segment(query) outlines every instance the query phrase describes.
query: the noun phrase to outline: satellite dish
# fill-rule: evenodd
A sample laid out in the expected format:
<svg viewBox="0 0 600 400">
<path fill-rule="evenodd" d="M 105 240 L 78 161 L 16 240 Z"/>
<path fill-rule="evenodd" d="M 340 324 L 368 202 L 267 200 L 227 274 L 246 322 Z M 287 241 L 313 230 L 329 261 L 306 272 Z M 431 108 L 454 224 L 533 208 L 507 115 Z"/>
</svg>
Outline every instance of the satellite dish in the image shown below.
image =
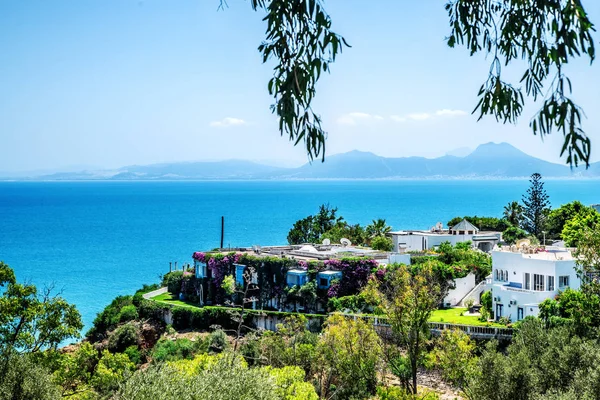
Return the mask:
<svg viewBox="0 0 600 400">
<path fill-rule="evenodd" d="M 521 248 L 523 247 L 530 246 L 531 243 L 529 239 L 520 239 L 522 240 L 518 240 L 516 243 L 517 248 Z"/>
<path fill-rule="evenodd" d="M 326 245 L 326 246 L 331 244 L 331 243 L 330 239 L 326 238 L 322 241 L 323 246 L 324 245 Z"/>
<path fill-rule="evenodd" d="M 440 231 L 443 229 L 443 224 L 441 222 L 437 222 L 436 224 L 436 228 L 439 232 Z"/>
<path fill-rule="evenodd" d="M 341 243 L 343 247 L 347 247 L 351 245 L 351 241 L 350 240 L 346 238 L 342 238 L 340 241 L 340 243 Z"/>
</svg>

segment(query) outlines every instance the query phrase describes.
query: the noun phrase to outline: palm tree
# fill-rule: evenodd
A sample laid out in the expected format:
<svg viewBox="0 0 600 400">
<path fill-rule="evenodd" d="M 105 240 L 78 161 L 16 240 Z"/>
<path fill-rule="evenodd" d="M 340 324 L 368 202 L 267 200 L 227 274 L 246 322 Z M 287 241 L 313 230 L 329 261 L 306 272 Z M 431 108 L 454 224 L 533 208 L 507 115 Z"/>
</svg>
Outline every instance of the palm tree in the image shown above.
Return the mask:
<svg viewBox="0 0 600 400">
<path fill-rule="evenodd" d="M 521 222 L 523 218 L 523 206 L 516 201 L 511 201 L 508 205 L 504 207 L 504 212 L 503 214 L 505 219 L 514 226 L 519 227 Z"/>
<path fill-rule="evenodd" d="M 390 226 L 386 224 L 386 219 L 381 219 L 373 220 L 371 224 L 366 227 L 366 232 L 368 237 L 371 238 L 387 235 L 391 230 Z"/>
</svg>

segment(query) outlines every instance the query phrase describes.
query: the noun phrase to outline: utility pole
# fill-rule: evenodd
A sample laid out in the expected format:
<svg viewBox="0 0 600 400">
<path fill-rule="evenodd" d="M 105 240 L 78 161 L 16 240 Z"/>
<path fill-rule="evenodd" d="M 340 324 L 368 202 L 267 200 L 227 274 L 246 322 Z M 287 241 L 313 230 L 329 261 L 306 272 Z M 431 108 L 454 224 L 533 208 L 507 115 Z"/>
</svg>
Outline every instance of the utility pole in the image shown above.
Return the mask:
<svg viewBox="0 0 600 400">
<path fill-rule="evenodd" d="M 172 273 L 172 262 L 169 262 L 170 273 L 171 271 Z"/>
<path fill-rule="evenodd" d="M 220 248 L 223 249 L 224 243 L 224 216 L 222 216 L 221 219 L 221 235 L 220 244 Z"/>
</svg>

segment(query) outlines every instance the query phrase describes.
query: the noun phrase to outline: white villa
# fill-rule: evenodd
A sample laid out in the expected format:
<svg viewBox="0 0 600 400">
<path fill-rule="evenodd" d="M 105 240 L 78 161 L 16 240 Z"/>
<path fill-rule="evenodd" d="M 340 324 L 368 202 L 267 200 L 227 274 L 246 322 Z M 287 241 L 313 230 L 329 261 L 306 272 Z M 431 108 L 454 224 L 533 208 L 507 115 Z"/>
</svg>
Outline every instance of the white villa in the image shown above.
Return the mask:
<svg viewBox="0 0 600 400">
<path fill-rule="evenodd" d="M 443 228 L 441 223 L 437 224 L 429 230 L 410 230 L 391 232 L 394 248 L 393 252 L 402 253 L 410 251 L 422 251 L 434 248 L 445 242 L 449 242 L 454 245 L 460 242 L 472 241 L 474 247 L 486 252 L 490 252 L 502 239 L 501 232 L 486 231 L 484 232 L 463 218 L 461 222 L 447 230 Z"/>
<path fill-rule="evenodd" d="M 580 280 L 577 276 L 575 269 L 575 261 L 570 249 L 547 246 L 545 249 L 537 249 L 527 246 L 503 246 L 492 251 L 492 291 L 493 309 L 496 320 L 502 317 L 509 317 L 512 322 L 521 320 L 527 316 L 537 316 L 539 312 L 539 304 L 546 299 L 552 298 L 561 291 L 569 287 L 577 290 L 580 286 Z"/>
</svg>

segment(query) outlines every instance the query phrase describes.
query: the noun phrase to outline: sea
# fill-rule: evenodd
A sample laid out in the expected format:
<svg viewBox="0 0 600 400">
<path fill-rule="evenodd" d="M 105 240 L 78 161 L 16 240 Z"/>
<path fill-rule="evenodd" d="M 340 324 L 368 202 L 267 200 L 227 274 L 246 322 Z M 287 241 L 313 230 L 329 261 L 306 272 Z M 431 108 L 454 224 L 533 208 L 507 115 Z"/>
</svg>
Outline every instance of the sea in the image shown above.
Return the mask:
<svg viewBox="0 0 600 400">
<path fill-rule="evenodd" d="M 39 287 L 49 286 L 79 308 L 85 325 L 84 332 L 91 327 L 94 317 L 117 295 L 131 294 L 144 284 L 158 283 L 161 275 L 169 271 L 169 264 L 177 262 L 178 267 L 191 262 L 192 252 L 219 247 L 222 216 L 225 222 L 224 243 L 226 247 L 285 244 L 288 231 L 296 220 L 315 213 L 320 205 L 326 203 L 338 208 L 338 213 L 351 223 L 369 224 L 373 219 L 384 218 L 393 229 L 426 229 L 457 216 L 472 215 L 501 216 L 504 204 L 520 199 L 529 186 L 527 180 L 397 180 L 393 181 L 318 181 L 124 182 L 0 182 L 0 259 L 14 268 L 19 281 L 34 283 Z M 556 207 L 573 200 L 579 200 L 585 204 L 600 203 L 600 180 L 549 180 L 544 183 L 552 205 Z"/>
</svg>

